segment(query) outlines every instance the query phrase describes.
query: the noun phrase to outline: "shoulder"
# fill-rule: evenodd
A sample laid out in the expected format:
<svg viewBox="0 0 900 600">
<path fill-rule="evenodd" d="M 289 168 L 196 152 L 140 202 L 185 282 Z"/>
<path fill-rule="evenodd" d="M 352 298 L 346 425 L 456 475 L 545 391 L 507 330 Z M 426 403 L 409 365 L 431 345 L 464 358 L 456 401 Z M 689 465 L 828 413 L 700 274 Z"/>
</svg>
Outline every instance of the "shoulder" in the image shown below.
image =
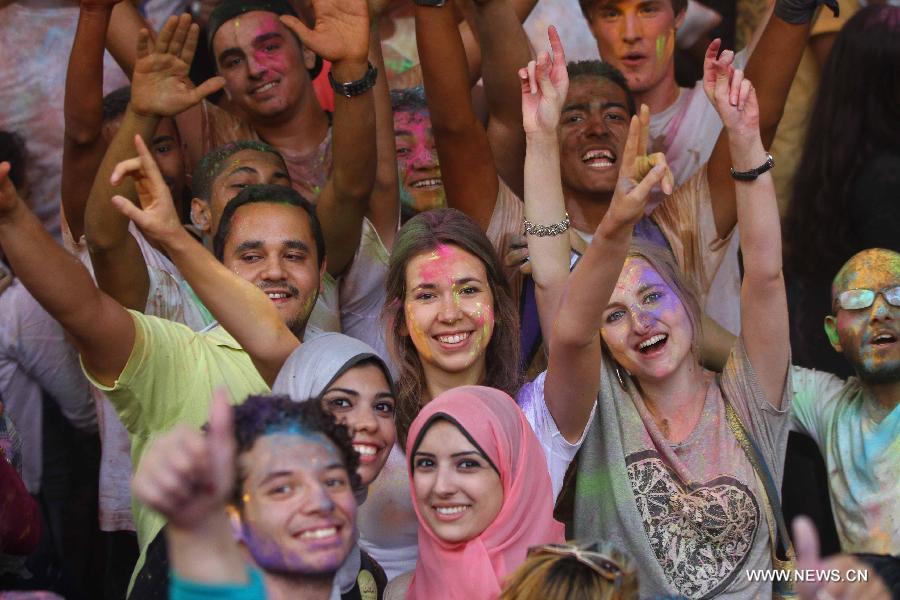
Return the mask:
<svg viewBox="0 0 900 600">
<path fill-rule="evenodd" d="M 385 600 L 403 600 L 405 599 L 411 583 L 414 571 L 408 571 L 389 582 L 385 591 Z"/>
</svg>

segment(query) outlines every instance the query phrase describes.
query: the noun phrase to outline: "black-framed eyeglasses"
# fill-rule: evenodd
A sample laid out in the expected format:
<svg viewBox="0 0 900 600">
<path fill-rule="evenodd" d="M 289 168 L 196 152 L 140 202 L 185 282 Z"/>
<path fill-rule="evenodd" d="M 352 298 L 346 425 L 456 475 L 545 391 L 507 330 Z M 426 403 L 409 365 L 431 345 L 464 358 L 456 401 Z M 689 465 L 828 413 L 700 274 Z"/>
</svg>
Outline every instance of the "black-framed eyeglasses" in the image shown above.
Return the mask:
<svg viewBox="0 0 900 600">
<path fill-rule="evenodd" d="M 836 303 L 840 308 L 847 310 L 856 310 L 868 308 L 872 305 L 879 294 L 883 296 L 888 304 L 895 307 L 900 307 L 900 285 L 879 290 L 863 289 L 853 289 L 842 292 L 837 296 Z"/>
</svg>

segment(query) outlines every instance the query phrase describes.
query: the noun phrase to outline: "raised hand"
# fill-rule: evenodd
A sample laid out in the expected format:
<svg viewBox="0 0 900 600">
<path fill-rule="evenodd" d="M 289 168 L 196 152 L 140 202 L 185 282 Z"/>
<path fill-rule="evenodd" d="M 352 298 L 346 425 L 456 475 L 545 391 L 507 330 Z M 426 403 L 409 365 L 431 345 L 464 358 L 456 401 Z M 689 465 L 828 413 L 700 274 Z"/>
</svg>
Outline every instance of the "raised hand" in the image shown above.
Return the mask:
<svg viewBox="0 0 900 600">
<path fill-rule="evenodd" d="M 664 193 L 671 194 L 674 186 L 673 176 L 662 153 L 656 153 L 648 156 L 646 152 L 649 134 L 649 108 L 642 104 L 640 115 L 632 117 L 630 124 L 617 184 L 610 206 L 604 221 L 608 220 L 616 226 L 632 227 L 642 217 L 645 211 L 650 192 L 654 186 L 660 184 Z"/>
<path fill-rule="evenodd" d="M 200 526 L 206 518 L 225 507 L 234 484 L 235 441 L 233 431 L 233 414 L 227 400 L 227 392 L 220 388 L 215 392 L 212 402 L 207 435 L 186 425 L 180 425 L 154 440 L 140 462 L 132 483 L 132 492 L 138 500 L 160 513 L 173 525 L 186 530 Z"/>
<path fill-rule="evenodd" d="M 544 51 L 539 54 L 537 61 L 532 60 L 526 67 L 519 70 L 519 75 L 522 85 L 522 102 L 523 126 L 526 134 L 550 134 L 556 136 L 561 110 L 567 94 L 569 82 L 564 49 L 555 27 L 552 26 L 547 30 L 553 56 Z"/>
<path fill-rule="evenodd" d="M 142 29 L 139 34 L 137 46 L 137 60 L 135 64 L 131 89 L 131 101 L 133 109 L 140 115 L 174 116 L 193 106 L 209 95 L 221 89 L 226 81 L 221 77 L 214 77 L 195 87 L 188 75 L 198 42 L 199 26 L 192 24 L 190 15 L 183 13 L 180 17 L 170 16 L 155 40 L 147 29 Z"/>
<path fill-rule="evenodd" d="M 802 600 L 890 600 L 891 594 L 873 568 L 851 555 L 841 554 L 822 559 L 820 555 L 819 539 L 813 523 L 808 517 L 800 516 L 793 520 L 793 535 L 797 556 L 797 566 L 799 570 L 809 570 L 818 572 L 837 571 L 839 577 L 827 580 L 797 582 L 799 595 Z M 866 581 L 854 580 L 857 571 L 867 571 L 868 577 Z M 854 577 L 847 577 L 851 571 Z"/>
<path fill-rule="evenodd" d="M 283 15 L 279 17 L 283 24 L 293 31 L 305 46 L 326 60 L 336 63 L 345 60 L 366 63 L 368 55 L 370 16 L 366 0 L 313 0 L 312 4 L 316 18 L 315 27 L 311 30 L 299 19 L 290 15 Z"/>
<path fill-rule="evenodd" d="M 704 60 L 704 91 L 717 111 L 729 135 L 734 134 L 750 136 L 759 135 L 759 107 L 754 89 L 751 82 L 745 78 L 742 70 L 733 68 L 734 53 L 728 49 L 717 55 L 722 41 L 716 38 L 708 47 Z"/>
<path fill-rule="evenodd" d="M 110 200 L 124 215 L 130 219 L 147 235 L 158 242 L 162 243 L 183 231 L 170 191 L 142 138 L 138 134 L 135 138 L 135 146 L 138 152 L 138 157 L 123 161 L 116 165 L 110 179 L 111 185 L 119 185 L 126 175 L 133 179 L 140 204 L 140 208 L 127 198 L 117 195 Z"/>
</svg>

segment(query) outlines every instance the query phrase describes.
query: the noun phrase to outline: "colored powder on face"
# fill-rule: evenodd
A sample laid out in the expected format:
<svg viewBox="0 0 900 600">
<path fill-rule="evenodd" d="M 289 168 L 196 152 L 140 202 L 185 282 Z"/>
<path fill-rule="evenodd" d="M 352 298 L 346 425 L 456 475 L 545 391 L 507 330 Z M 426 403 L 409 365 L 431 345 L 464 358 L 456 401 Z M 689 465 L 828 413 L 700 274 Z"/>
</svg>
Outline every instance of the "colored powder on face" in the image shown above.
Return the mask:
<svg viewBox="0 0 900 600">
<path fill-rule="evenodd" d="M 428 344 L 428 337 L 419 325 L 415 317 L 412 304 L 408 302 L 405 306 L 406 321 L 410 337 L 422 360 L 426 361 L 430 361 L 432 357 L 432 353 Z"/>
<path fill-rule="evenodd" d="M 664 35 L 659 35 L 656 40 L 656 51 L 658 60 L 662 60 L 665 53 L 667 38 L 668 37 Z"/>
</svg>

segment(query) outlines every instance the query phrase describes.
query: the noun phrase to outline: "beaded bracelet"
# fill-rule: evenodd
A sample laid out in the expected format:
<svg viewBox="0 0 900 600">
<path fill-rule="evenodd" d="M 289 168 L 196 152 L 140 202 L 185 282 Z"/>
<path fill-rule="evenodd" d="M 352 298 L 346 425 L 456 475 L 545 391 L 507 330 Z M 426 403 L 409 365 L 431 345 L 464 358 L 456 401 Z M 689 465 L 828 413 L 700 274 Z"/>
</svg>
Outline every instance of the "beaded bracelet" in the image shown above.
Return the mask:
<svg viewBox="0 0 900 600">
<path fill-rule="evenodd" d="M 533 235 L 537 237 L 549 237 L 561 235 L 569 229 L 570 225 L 570 220 L 567 212 L 565 217 L 561 222 L 550 225 L 537 225 L 523 218 L 525 233 L 529 235 Z"/>
</svg>

